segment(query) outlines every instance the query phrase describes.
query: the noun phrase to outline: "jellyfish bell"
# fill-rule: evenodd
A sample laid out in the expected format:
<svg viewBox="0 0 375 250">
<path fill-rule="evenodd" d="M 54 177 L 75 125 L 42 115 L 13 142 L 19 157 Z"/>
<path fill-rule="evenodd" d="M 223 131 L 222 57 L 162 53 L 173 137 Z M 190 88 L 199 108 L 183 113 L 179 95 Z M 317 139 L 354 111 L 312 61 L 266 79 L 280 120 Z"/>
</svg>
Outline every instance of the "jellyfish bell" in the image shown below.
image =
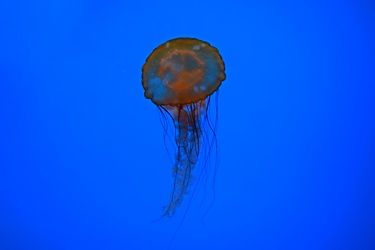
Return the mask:
<svg viewBox="0 0 375 250">
<path fill-rule="evenodd" d="M 157 47 L 150 55 L 147 59 L 142 69 L 142 83 L 145 90 L 145 97 L 152 100 L 156 105 L 184 105 L 198 102 L 196 101 L 204 100 L 218 89 L 225 78 L 224 67 L 224 63 L 217 49 L 206 42 L 197 39 L 187 38 L 178 38 L 166 42 Z"/>
<path fill-rule="evenodd" d="M 192 38 L 177 38 L 166 42 L 157 47 L 149 56 L 142 68 L 142 84 L 145 91 L 145 97 L 157 105 L 163 116 L 172 118 L 174 130 L 175 154 L 172 173 L 174 178 L 174 185 L 168 205 L 164 207 L 163 216 L 171 217 L 182 203 L 184 196 L 188 191 L 189 186 L 191 186 L 195 176 L 200 176 L 206 169 L 211 146 L 216 143 L 216 122 L 210 123 L 208 112 L 211 101 L 211 95 L 216 92 L 226 77 L 224 70 L 224 63 L 217 49 L 206 42 Z M 197 174 L 195 169 L 201 165 L 201 168 Z M 199 158 L 203 158 L 200 165 Z"/>
</svg>

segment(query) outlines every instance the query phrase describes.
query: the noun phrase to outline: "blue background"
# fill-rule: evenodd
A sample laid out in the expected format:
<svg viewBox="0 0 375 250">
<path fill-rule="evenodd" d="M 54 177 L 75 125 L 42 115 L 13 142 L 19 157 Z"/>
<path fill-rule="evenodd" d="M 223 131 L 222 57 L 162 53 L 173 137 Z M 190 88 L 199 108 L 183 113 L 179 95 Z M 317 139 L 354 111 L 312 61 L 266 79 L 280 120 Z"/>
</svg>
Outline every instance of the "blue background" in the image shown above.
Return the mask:
<svg viewBox="0 0 375 250">
<path fill-rule="evenodd" d="M 161 207 L 167 203 L 172 186 L 171 169 L 162 138 L 162 129 L 156 107 L 144 97 L 141 82 L 141 67 L 149 53 L 159 44 L 176 37 L 195 37 L 209 42 L 220 50 L 226 64 L 227 79 L 220 88 L 218 133 L 220 164 L 216 180 L 216 201 L 203 220 L 205 209 L 192 205 L 179 232 L 172 242 L 171 249 L 375 249 L 375 4 L 371 1 L 269 1 L 2 1 L 0 9 L 0 249 L 166 249 L 184 214 L 178 211 L 176 217 L 154 223 L 150 222 L 161 215 Z"/>
</svg>

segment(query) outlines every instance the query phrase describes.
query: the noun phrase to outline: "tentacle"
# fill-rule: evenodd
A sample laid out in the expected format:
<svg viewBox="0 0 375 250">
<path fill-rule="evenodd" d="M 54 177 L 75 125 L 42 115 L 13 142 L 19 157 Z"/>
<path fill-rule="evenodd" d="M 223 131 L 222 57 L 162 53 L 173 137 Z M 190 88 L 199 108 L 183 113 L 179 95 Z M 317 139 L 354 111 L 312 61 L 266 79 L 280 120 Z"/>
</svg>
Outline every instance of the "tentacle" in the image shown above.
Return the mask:
<svg viewBox="0 0 375 250">
<path fill-rule="evenodd" d="M 193 172 L 198 159 L 201 140 L 201 127 L 200 129 L 202 114 L 204 113 L 201 109 L 202 105 L 190 104 L 191 105 L 177 106 L 169 106 L 168 109 L 170 111 L 175 123 L 175 139 L 177 147 L 177 151 L 175 157 L 175 161 L 172 172 L 174 179 L 174 187 L 171 193 L 170 201 L 168 205 L 164 207 L 164 211 L 163 216 L 170 217 L 174 215 L 176 208 L 180 206 L 183 200 L 184 196 L 188 192 L 188 188 L 194 179 Z"/>
</svg>

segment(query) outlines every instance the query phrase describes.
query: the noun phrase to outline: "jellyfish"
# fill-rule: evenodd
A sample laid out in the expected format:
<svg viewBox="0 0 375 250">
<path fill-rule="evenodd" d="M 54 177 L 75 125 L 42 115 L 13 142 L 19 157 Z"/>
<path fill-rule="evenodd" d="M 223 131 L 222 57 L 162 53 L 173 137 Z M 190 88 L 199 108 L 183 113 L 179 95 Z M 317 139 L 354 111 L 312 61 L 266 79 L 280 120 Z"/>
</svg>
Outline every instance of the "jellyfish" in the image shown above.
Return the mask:
<svg viewBox="0 0 375 250">
<path fill-rule="evenodd" d="M 175 147 L 174 157 L 172 157 L 172 175 L 174 179 L 174 183 L 169 202 L 163 209 L 162 217 L 172 217 L 183 201 L 184 197 L 189 191 L 190 186 L 193 185 L 195 177 L 204 171 L 208 172 L 206 168 L 213 142 L 217 143 L 216 136 L 217 109 L 214 123 L 210 122 L 209 115 L 212 94 L 217 93 L 222 82 L 226 78 L 223 59 L 216 48 L 204 41 L 192 38 L 178 38 L 167 41 L 156 48 L 148 57 L 142 68 L 142 82 L 145 97 L 153 102 L 158 108 L 163 118 L 171 119 L 173 126 L 173 135 L 172 141 Z M 196 173 L 198 165 L 202 168 Z M 208 132 L 215 138 L 209 138 Z"/>
</svg>

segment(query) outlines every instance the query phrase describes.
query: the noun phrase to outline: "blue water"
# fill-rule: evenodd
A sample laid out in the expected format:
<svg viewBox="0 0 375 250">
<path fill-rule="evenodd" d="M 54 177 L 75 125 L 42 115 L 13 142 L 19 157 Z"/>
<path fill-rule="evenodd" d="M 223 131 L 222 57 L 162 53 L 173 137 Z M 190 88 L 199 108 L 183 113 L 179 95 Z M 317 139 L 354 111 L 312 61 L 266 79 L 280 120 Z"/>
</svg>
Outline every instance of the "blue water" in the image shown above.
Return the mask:
<svg viewBox="0 0 375 250">
<path fill-rule="evenodd" d="M 1 1 L 0 6 L 0 249 L 168 249 L 175 249 L 375 249 L 375 4 L 371 1 L 227 1 Z M 141 83 L 141 67 L 153 49 L 165 41 L 177 37 L 195 37 L 208 42 L 218 48 L 226 64 L 227 77 L 220 89 L 218 131 L 219 163 L 213 195 L 210 183 L 207 191 L 208 197 L 200 207 L 202 196 L 191 199 L 190 209 L 183 205 L 173 218 L 151 223 L 161 215 L 163 206 L 167 204 L 173 184 L 169 159 L 164 147 L 163 131 L 155 104 L 144 98 Z M 204 216 L 214 194 L 215 198 L 213 205 Z M 188 210 L 183 225 L 179 226 L 186 209 Z M 180 232 L 171 241 L 178 227 Z"/>
</svg>

